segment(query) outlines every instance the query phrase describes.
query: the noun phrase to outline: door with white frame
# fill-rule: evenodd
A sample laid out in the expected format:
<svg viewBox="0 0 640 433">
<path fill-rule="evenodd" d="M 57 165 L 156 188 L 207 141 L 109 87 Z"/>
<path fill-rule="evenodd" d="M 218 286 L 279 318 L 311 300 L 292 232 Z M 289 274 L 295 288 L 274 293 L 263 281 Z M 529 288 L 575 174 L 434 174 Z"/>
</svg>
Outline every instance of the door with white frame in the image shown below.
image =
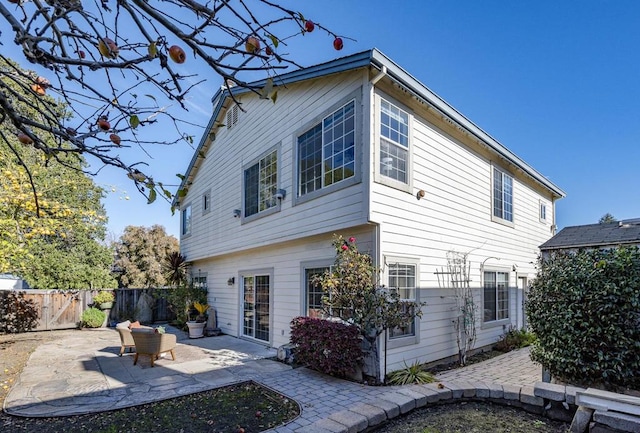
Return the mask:
<svg viewBox="0 0 640 433">
<path fill-rule="evenodd" d="M 242 276 L 242 281 L 243 305 L 241 310 L 242 320 L 242 336 L 247 337 L 266 342 L 270 342 L 270 304 L 271 274 L 256 273 L 251 275 L 246 274 Z"/>
</svg>

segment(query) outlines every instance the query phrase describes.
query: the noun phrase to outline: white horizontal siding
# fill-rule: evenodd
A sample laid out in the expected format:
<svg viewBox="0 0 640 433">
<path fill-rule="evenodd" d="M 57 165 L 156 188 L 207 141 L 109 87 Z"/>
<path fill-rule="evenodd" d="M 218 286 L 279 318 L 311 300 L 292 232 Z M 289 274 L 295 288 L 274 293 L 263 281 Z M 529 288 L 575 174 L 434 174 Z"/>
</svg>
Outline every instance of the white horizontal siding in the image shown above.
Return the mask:
<svg viewBox="0 0 640 433">
<path fill-rule="evenodd" d="M 533 277 L 539 245 L 551 237 L 552 203 L 549 196 L 545 197 L 531 187 L 527 180 L 501 166 L 499 161 L 492 161 L 459 140 L 444 132 L 445 125 L 442 129 L 413 113 L 410 143 L 412 154 L 412 180 L 413 190 L 411 194 L 377 183 L 371 183 L 371 220 L 380 225 L 380 255 L 403 256 L 420 261 L 420 301 L 427 302 L 420 322 L 418 343 L 388 350 L 385 355 L 387 371 L 403 368 L 405 362 L 431 362 L 457 355 L 458 350 L 453 322 L 456 313 L 453 290 L 442 288 L 435 272 L 446 270 L 448 250 L 469 254 L 468 259 L 471 264 L 471 284 L 478 309 L 476 347 L 491 345 L 512 325 L 521 320 L 522 312 L 517 310 L 517 276 Z M 480 267 L 484 261 L 486 270 L 504 270 L 510 273 L 510 320 L 503 325 L 482 324 L 482 275 Z M 491 221 L 492 163 L 514 176 L 514 225 L 510 226 Z M 539 206 L 541 199 L 547 204 L 548 223 L 539 222 Z M 426 194 L 421 200 L 417 200 L 415 193 L 422 189 Z M 373 125 L 374 142 L 379 139 L 377 126 Z M 518 273 L 512 271 L 514 264 Z"/>
<path fill-rule="evenodd" d="M 181 202 L 192 205 L 192 235 L 181 238 L 181 249 L 189 260 L 196 260 L 258 246 L 285 241 L 366 223 L 366 213 L 363 209 L 363 187 L 361 183 L 292 207 L 293 199 L 297 189 L 294 183 L 294 149 L 297 144 L 297 135 L 328 114 L 330 109 L 350 95 L 359 92 L 365 76 L 363 72 L 351 73 L 279 89 L 277 103 L 258 99 L 255 95 L 243 95 L 242 106 L 246 112 L 240 112 L 238 123 L 230 129 L 223 127 L 217 130 L 216 138 L 196 172 L 187 195 Z M 274 146 L 279 146 L 278 174 L 280 187 L 288 191 L 280 212 L 242 224 L 239 218 L 233 218 L 233 209 L 242 209 L 243 169 Z M 202 216 L 201 204 L 202 195 L 206 189 L 211 189 L 212 211 Z M 357 127 L 362 135 L 362 107 L 357 105 Z M 357 155 L 358 162 L 362 162 L 362 155 Z"/>
<path fill-rule="evenodd" d="M 278 244 L 273 247 L 255 249 L 236 254 L 231 254 L 212 259 L 196 261 L 191 265 L 194 272 L 207 273 L 208 303 L 216 309 L 218 326 L 225 334 L 241 336 L 241 308 L 242 286 L 241 277 L 243 272 L 250 273 L 255 270 L 273 269 L 272 291 L 271 346 L 276 347 L 288 343 L 290 335 L 290 323 L 293 318 L 303 314 L 305 288 L 301 270 L 302 263 L 311 261 L 324 260 L 334 261 L 335 251 L 332 245 L 333 233 L 326 233 L 320 236 Z M 342 232 L 345 237 L 353 236 L 357 237 L 358 247 L 363 251 L 372 250 L 373 230 L 370 226 Z M 235 278 L 235 283 L 232 287 L 226 283 L 230 277 Z"/>
</svg>

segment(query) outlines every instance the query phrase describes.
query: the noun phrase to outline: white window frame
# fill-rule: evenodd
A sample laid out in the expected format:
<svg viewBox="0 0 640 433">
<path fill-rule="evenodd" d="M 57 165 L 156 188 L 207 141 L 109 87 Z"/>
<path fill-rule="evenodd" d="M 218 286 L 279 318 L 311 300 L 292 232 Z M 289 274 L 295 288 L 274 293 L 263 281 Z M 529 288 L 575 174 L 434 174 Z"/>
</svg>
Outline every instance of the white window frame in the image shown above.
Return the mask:
<svg viewBox="0 0 640 433">
<path fill-rule="evenodd" d="M 514 177 L 504 170 L 492 164 L 491 169 L 491 213 L 492 221 L 498 222 L 506 225 L 513 226 L 515 217 L 515 208 L 514 204 L 515 198 L 515 186 Z M 505 179 L 508 179 L 511 187 L 511 194 L 509 198 L 508 193 L 505 189 Z M 499 214 L 496 214 L 496 200 L 500 200 L 501 205 Z M 505 203 L 510 204 L 510 218 L 509 220 L 508 210 L 505 209 Z M 500 182 L 500 186 L 498 189 L 498 180 Z M 496 197 L 499 193 L 500 197 Z"/>
<path fill-rule="evenodd" d="M 280 165 L 279 161 L 281 160 L 279 146 L 277 146 L 262 154 L 257 158 L 244 166 L 242 173 L 242 222 L 248 222 L 274 213 L 280 211 L 281 205 L 281 201 L 276 196 L 279 187 L 280 171 Z M 257 212 L 250 214 L 247 213 L 246 201 L 247 199 L 247 171 L 255 167 L 258 164 L 258 184 L 254 186 L 257 190 L 258 208 Z M 265 168 L 260 165 L 265 163 L 265 160 L 275 153 L 276 174 L 275 172 L 275 184 L 272 185 L 269 191 L 260 188 L 260 181 Z M 259 209 L 263 205 L 268 205 L 263 210 Z"/>
<path fill-rule="evenodd" d="M 540 200 L 539 205 L 539 216 L 540 222 L 547 223 L 548 221 L 547 213 L 548 213 L 547 205 L 544 201 Z"/>
<path fill-rule="evenodd" d="M 413 171 L 412 167 L 413 157 L 412 135 L 413 125 L 413 112 L 394 99 L 384 94 L 377 94 L 374 99 L 375 103 L 375 127 L 374 125 L 375 139 L 374 178 L 376 182 L 409 193 L 413 192 Z M 396 141 L 391 137 L 385 136 L 384 131 L 382 109 L 385 104 L 389 105 L 391 109 L 396 110 L 402 115 L 407 116 L 407 122 L 406 147 L 401 141 Z M 394 178 L 385 174 L 386 169 L 389 163 L 383 159 L 391 157 L 382 153 L 383 140 L 385 144 L 401 151 L 406 151 L 406 182 Z M 391 170 L 394 166 L 394 160 L 391 163 Z"/>
<path fill-rule="evenodd" d="M 244 270 L 239 271 L 238 279 L 240 292 L 239 293 L 239 319 L 238 323 L 239 327 L 238 332 L 240 337 L 255 342 L 265 344 L 271 344 L 273 339 L 274 331 L 273 325 L 274 323 L 274 312 L 273 307 L 274 299 L 274 272 L 273 268 L 264 268 L 266 269 Z M 244 324 L 245 325 L 244 315 L 245 311 L 244 298 L 245 294 L 244 279 L 248 277 L 251 278 L 261 277 L 264 276 L 269 276 L 269 302 L 268 306 L 269 310 L 268 339 L 265 340 L 255 337 L 255 328 L 254 331 L 254 335 L 245 335 L 244 330 L 245 332 Z M 254 305 L 256 304 L 256 300 L 254 298 Z"/>
<path fill-rule="evenodd" d="M 362 97 L 361 90 L 355 91 L 339 102 L 333 105 L 326 111 L 322 115 L 317 117 L 296 132 L 294 142 L 294 158 L 295 164 L 294 177 L 295 193 L 292 201 L 293 205 L 300 204 L 345 188 L 351 186 L 360 182 L 362 175 L 361 144 L 362 140 L 361 135 L 362 110 L 360 109 Z M 354 114 L 353 118 L 354 126 L 353 165 L 354 175 L 328 185 L 325 182 L 324 161 L 321 167 L 322 173 L 319 174 L 321 183 L 320 187 L 302 194 L 301 183 L 302 179 L 301 172 L 302 165 L 301 158 L 301 148 L 300 137 L 317 127 L 323 125 L 324 121 L 352 102 L 354 103 Z M 322 148 L 322 160 L 325 161 L 324 149 L 325 145 L 324 138 L 324 131 L 323 129 Z"/>
<path fill-rule="evenodd" d="M 485 327 L 499 326 L 510 322 L 510 306 L 511 300 L 510 285 L 511 273 L 508 269 L 494 268 L 490 269 L 484 269 L 482 273 L 482 308 L 481 312 L 482 316 L 482 326 Z M 495 297 L 495 304 L 494 306 L 495 318 L 486 319 L 485 306 L 485 298 L 487 289 L 493 289 Z M 487 287 L 487 274 L 493 274 L 494 276 L 495 287 L 491 288 Z M 507 276 L 506 277 L 505 287 L 501 288 L 499 285 L 498 274 Z M 500 304 L 501 300 L 500 295 L 501 293 L 506 294 L 506 309 L 501 309 Z M 506 314 L 504 317 L 501 313 Z"/>
<path fill-rule="evenodd" d="M 307 271 L 312 270 L 330 270 L 334 262 L 331 258 L 324 260 L 319 260 L 303 262 L 301 264 L 301 279 L 302 283 L 301 298 L 301 315 L 309 317 L 320 317 L 325 318 L 326 314 L 312 315 L 309 314 L 310 303 L 309 305 L 309 282 L 307 279 Z"/>
<path fill-rule="evenodd" d="M 181 214 L 180 212 L 181 219 L 180 224 L 180 229 L 181 237 L 187 237 L 191 235 L 192 231 L 192 222 L 193 218 L 192 207 L 190 203 L 185 205 L 181 209 Z"/>
<path fill-rule="evenodd" d="M 401 265 L 402 266 L 412 266 L 414 269 L 414 276 L 413 299 L 406 299 L 420 303 L 419 285 L 420 277 L 419 259 L 393 256 L 384 256 L 385 269 L 384 269 L 387 286 L 389 290 L 393 290 L 391 278 L 391 266 Z M 392 338 L 390 329 L 387 333 L 387 339 L 386 343 L 387 349 L 392 349 L 411 345 L 418 344 L 420 340 L 420 318 L 416 317 L 414 321 L 412 334 L 400 335 Z"/>
</svg>

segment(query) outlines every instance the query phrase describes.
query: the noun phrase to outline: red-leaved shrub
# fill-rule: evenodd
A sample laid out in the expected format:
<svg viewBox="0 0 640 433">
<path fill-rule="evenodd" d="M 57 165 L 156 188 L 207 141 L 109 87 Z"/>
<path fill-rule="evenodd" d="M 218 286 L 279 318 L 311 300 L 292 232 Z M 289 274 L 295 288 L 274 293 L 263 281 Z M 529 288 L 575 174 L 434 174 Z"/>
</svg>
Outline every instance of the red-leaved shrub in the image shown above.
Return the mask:
<svg viewBox="0 0 640 433">
<path fill-rule="evenodd" d="M 357 327 L 338 322 L 307 317 L 295 317 L 291 323 L 291 343 L 295 346 L 294 353 L 296 362 L 323 373 L 339 377 L 343 377 L 353 374 L 363 358 L 360 333 Z"/>
</svg>

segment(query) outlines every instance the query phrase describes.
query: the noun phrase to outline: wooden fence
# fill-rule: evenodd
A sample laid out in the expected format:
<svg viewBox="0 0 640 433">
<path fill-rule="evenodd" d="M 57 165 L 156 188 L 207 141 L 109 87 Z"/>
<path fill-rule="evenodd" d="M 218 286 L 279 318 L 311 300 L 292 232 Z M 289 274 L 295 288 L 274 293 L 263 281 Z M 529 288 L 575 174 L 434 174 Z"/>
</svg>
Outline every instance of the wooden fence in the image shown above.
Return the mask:
<svg viewBox="0 0 640 433">
<path fill-rule="evenodd" d="M 25 293 L 25 299 L 32 300 L 37 307 L 39 320 L 35 331 L 63 329 L 69 329 L 78 327 L 83 311 L 93 305 L 93 298 L 99 290 L 48 290 L 28 289 L 19 291 Z M 153 300 L 151 308 L 151 322 L 167 322 L 175 319 L 175 315 L 170 309 L 166 300 L 161 297 L 163 289 L 115 289 L 116 300 L 113 308 L 109 311 L 108 324 L 126 320 L 138 320 L 138 303 L 143 293 L 151 295 Z"/>
</svg>

